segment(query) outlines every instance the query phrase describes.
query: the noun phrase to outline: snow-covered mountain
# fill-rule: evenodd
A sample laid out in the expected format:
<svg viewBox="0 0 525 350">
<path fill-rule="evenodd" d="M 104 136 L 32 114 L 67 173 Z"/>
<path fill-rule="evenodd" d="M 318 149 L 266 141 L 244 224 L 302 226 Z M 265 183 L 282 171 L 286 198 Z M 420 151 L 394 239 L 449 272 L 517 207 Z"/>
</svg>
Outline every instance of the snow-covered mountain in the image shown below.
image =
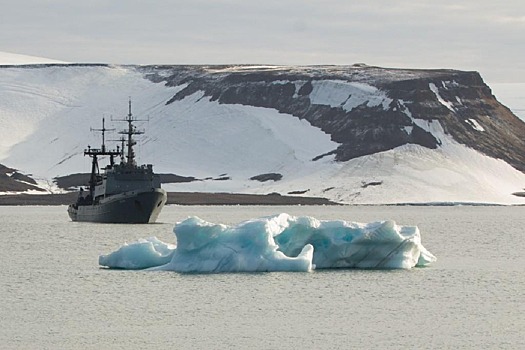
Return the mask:
<svg viewBox="0 0 525 350">
<path fill-rule="evenodd" d="M 168 191 L 189 191 L 292 194 L 324 197 L 343 203 L 459 202 L 524 203 L 525 199 L 511 195 L 525 188 L 525 143 L 520 139 L 525 131 L 525 124 L 496 101 L 478 73 L 447 70 L 400 70 L 363 66 L 320 66 L 298 67 L 266 66 L 127 66 L 64 64 L 0 66 L 0 163 L 32 177 L 51 191 L 58 190 L 52 181 L 54 177 L 90 171 L 90 159 L 82 155 L 86 145 L 99 146 L 101 137 L 89 129 L 101 127 L 101 118 L 118 130 L 125 125 L 116 121 L 127 114 L 128 98 L 132 98 L 134 116 L 145 120 L 139 126 L 147 131 L 139 141 L 137 150 L 139 161 L 154 164 L 156 172 L 192 177 L 198 181 L 163 184 Z M 106 139 L 118 139 L 115 134 Z"/>
</svg>

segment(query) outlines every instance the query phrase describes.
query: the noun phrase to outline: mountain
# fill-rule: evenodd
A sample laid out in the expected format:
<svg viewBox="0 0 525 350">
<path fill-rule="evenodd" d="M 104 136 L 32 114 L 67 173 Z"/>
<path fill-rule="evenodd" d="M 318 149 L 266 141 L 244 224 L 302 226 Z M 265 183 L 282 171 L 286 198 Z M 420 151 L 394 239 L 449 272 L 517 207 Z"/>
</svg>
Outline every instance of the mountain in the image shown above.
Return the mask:
<svg viewBox="0 0 525 350">
<path fill-rule="evenodd" d="M 157 172 L 169 174 L 178 180 L 162 186 L 171 191 L 274 193 L 325 197 L 341 203 L 419 203 L 426 202 L 523 203 L 523 199 L 512 194 L 525 188 L 525 143 L 521 137 L 525 131 L 525 124 L 495 98 L 478 73 L 452 70 L 423 70 L 389 69 L 362 65 L 338 66 L 127 66 L 69 64 L 41 64 L 0 67 L 0 117 L 3 127 L 0 131 L 0 163 L 30 176 L 49 191 L 60 191 L 52 179 L 90 170 L 90 161 L 82 155 L 86 145 L 99 146 L 101 137 L 88 131 L 92 128 L 100 128 L 102 116 L 107 121 L 120 119 L 127 114 L 128 97 L 132 99 L 134 115 L 143 121 L 140 126 L 147 132 L 139 141 L 137 152 L 141 162 L 153 163 Z M 115 120 L 110 127 L 120 129 L 125 125 Z"/>
</svg>

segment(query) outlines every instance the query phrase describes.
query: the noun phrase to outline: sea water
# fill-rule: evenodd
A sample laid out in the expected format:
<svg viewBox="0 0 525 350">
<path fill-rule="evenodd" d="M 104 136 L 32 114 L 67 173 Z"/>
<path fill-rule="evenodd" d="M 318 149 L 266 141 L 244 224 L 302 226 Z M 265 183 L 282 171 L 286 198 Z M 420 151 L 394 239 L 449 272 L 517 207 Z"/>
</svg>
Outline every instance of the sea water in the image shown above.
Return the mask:
<svg viewBox="0 0 525 350">
<path fill-rule="evenodd" d="M 150 225 L 132 225 L 77 223 L 69 221 L 65 206 L 55 207 L 0 207 L 0 349 L 140 349 L 161 347 L 196 349 L 367 349 L 450 348 L 473 349 L 525 349 L 525 228 L 525 207 L 299 206 L 166 206 L 159 218 L 159 223 Z M 291 273 L 184 274 L 166 272 L 109 270 L 98 267 L 98 256 L 116 250 L 122 243 L 153 236 L 165 242 L 176 243 L 172 231 L 174 223 L 195 215 L 214 223 L 234 224 L 244 220 L 283 212 L 299 216 L 308 215 L 324 220 L 341 220 L 367 222 L 391 219 L 402 225 L 417 225 L 421 231 L 422 243 L 439 259 L 429 267 L 406 270 L 338 270 Z"/>
</svg>

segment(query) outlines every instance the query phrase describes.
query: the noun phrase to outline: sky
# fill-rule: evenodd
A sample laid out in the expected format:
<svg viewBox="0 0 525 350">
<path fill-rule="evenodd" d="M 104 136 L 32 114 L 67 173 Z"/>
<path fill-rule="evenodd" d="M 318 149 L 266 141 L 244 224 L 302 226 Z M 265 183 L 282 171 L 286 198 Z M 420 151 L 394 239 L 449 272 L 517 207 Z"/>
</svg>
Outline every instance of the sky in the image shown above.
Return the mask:
<svg viewBox="0 0 525 350">
<path fill-rule="evenodd" d="M 48 58 L 75 63 L 156 64 L 271 64 L 287 65 L 364 63 L 384 67 L 413 68 L 444 68 L 479 71 L 485 81 L 501 83 L 525 82 L 525 1 L 521 0 L 368 0 L 321 0 L 317 1 L 303 0 L 149 0 L 93 0 L 85 1 L 63 0 L 0 0 L 0 51 Z"/>
</svg>

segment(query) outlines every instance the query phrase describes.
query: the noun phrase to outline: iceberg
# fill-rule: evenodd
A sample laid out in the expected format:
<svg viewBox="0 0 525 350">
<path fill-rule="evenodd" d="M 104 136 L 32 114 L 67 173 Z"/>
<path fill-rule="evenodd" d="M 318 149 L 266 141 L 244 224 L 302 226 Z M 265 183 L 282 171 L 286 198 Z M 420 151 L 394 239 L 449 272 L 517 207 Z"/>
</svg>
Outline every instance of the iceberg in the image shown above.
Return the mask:
<svg viewBox="0 0 525 350">
<path fill-rule="evenodd" d="M 311 271 L 315 269 L 350 268 L 379 269 L 407 269 L 424 266 L 436 261 L 436 257 L 423 247 L 419 230 L 416 226 L 401 226 L 391 220 L 374 222 L 365 224 L 339 220 L 326 221 L 306 216 L 295 217 L 284 213 L 277 215 L 248 220 L 232 226 L 211 223 L 196 217 L 191 217 L 175 225 L 174 231 L 177 241 L 177 245 L 167 244 L 153 237 L 126 244 L 110 254 L 99 256 L 99 265 L 110 268 L 129 269 L 144 269 L 160 271 L 174 271 L 184 273 L 253 272 L 270 271 Z"/>
<path fill-rule="evenodd" d="M 111 268 L 137 270 L 144 269 L 169 263 L 176 248 L 176 246 L 171 244 L 165 243 L 154 237 L 144 239 L 140 239 L 137 241 L 129 244 L 125 243 L 116 251 L 108 255 L 103 255 L 99 256 L 99 265 L 106 266 Z"/>
</svg>

